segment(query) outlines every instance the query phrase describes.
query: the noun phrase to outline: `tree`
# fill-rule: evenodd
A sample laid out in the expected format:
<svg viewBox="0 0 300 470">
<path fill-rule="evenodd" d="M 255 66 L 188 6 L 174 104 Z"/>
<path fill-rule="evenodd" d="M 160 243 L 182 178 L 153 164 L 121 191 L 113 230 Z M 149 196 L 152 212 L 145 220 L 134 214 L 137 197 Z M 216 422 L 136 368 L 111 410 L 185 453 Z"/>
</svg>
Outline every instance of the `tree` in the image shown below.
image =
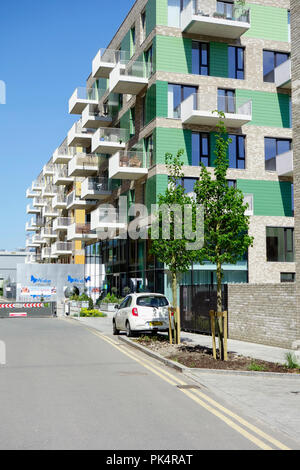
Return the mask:
<svg viewBox="0 0 300 470">
<path fill-rule="evenodd" d="M 184 152 L 180 149 L 175 157 L 168 152 L 165 156 L 165 162 L 168 169 L 169 177 L 169 184 L 164 194 L 158 195 L 157 235 L 153 237 L 153 224 L 150 230 L 152 242 L 150 251 L 158 260 L 166 265 L 171 275 L 172 295 L 172 301 L 175 314 L 175 342 L 180 345 L 180 316 L 178 310 L 177 296 L 178 278 L 180 274 L 188 271 L 195 257 L 196 250 L 191 249 L 188 245 L 192 239 L 184 228 L 182 216 L 189 207 L 193 212 L 192 219 L 192 229 L 195 228 L 195 222 L 196 215 L 194 202 L 191 196 L 187 195 L 180 181 L 183 176 L 182 168 L 183 164 L 181 158 Z M 169 222 L 169 227 L 166 227 L 166 222 Z M 174 206 L 178 208 L 173 211 Z"/>
<path fill-rule="evenodd" d="M 247 250 L 253 243 L 253 238 L 248 235 L 249 224 L 250 218 L 244 214 L 249 205 L 244 203 L 244 195 L 240 190 L 234 187 L 229 187 L 226 177 L 229 166 L 229 162 L 227 156 L 228 146 L 231 141 L 228 137 L 226 128 L 222 120 L 225 116 L 223 112 L 218 112 L 220 120 L 217 129 L 216 138 L 214 178 L 203 164 L 201 169 L 199 181 L 196 182 L 194 190 L 196 194 L 196 199 L 197 203 L 202 204 L 204 211 L 204 244 L 202 249 L 198 251 L 197 258 L 199 262 L 209 261 L 216 265 L 217 287 L 217 313 L 222 314 L 222 283 L 223 271 L 222 267 L 224 263 L 236 264 L 243 256 Z M 223 321 L 222 317 L 218 316 L 220 351 L 220 358 L 224 361 Z"/>
</svg>

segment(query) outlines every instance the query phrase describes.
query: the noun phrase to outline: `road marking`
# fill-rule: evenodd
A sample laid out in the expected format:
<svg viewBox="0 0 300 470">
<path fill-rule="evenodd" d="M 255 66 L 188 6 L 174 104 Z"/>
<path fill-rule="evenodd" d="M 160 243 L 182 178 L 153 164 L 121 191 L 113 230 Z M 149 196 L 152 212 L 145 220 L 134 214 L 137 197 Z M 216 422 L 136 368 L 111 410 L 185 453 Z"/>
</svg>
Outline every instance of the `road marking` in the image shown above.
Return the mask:
<svg viewBox="0 0 300 470">
<path fill-rule="evenodd" d="M 261 437 L 274 446 L 282 450 L 290 450 L 287 446 L 283 444 L 276 439 L 262 431 L 258 428 L 217 402 L 198 390 L 191 391 L 184 389 L 177 389 L 179 390 L 208 411 L 213 414 L 239 433 L 263 450 L 272 450 L 272 448 L 252 434 L 251 434 L 226 416 L 227 415 L 234 419 L 239 423 Z M 164 370 L 160 367 L 145 359 L 142 360 L 131 351 L 129 352 L 119 347 L 117 342 L 103 334 L 88 327 L 86 327 L 89 331 L 113 346 L 118 350 L 158 376 L 171 385 L 175 386 L 179 385 L 188 385 L 187 383 L 179 379 L 169 372 Z"/>
</svg>

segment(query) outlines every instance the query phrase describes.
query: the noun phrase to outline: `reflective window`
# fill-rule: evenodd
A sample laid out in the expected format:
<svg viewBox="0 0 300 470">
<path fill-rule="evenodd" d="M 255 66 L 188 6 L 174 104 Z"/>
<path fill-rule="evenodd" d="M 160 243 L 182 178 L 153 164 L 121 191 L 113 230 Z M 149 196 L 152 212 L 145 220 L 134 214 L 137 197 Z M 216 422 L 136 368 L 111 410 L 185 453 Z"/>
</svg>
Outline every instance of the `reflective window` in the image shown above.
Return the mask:
<svg viewBox="0 0 300 470">
<path fill-rule="evenodd" d="M 192 94 L 194 95 L 196 100 L 197 87 L 190 86 L 186 86 L 174 84 L 168 84 L 168 117 L 178 119 L 181 117 L 181 103 Z"/>
<path fill-rule="evenodd" d="M 267 261 L 272 262 L 294 262 L 294 228 L 272 227 L 266 227 L 266 239 Z"/>
<path fill-rule="evenodd" d="M 291 150 L 292 145 L 292 141 L 287 139 L 265 138 L 265 169 L 268 171 L 276 171 L 276 156 L 287 152 Z"/>
<path fill-rule="evenodd" d="M 263 78 L 264 82 L 267 82 L 274 83 L 275 79 L 275 71 L 274 73 L 275 68 L 282 64 L 284 62 L 289 59 L 289 55 L 288 53 L 284 53 L 264 50 L 263 53 Z"/>
<path fill-rule="evenodd" d="M 192 46 L 192 72 L 193 74 L 209 76 L 209 44 L 195 41 L 193 41 Z"/>
<path fill-rule="evenodd" d="M 223 111 L 225 113 L 235 113 L 235 91 L 233 90 L 222 89 L 218 89 L 218 109 L 219 111 Z"/>
<path fill-rule="evenodd" d="M 206 167 L 210 166 L 210 160 L 209 156 L 210 152 L 209 139 L 209 133 L 200 133 L 192 132 L 192 166 L 199 166 L 202 162 Z"/>
<path fill-rule="evenodd" d="M 231 133 L 228 137 L 233 141 L 229 144 L 228 150 L 229 164 L 229 168 L 244 169 L 245 169 L 245 136 L 235 135 L 231 135 Z"/>
<path fill-rule="evenodd" d="M 240 47 L 229 46 L 228 49 L 228 76 L 229 78 L 240 79 L 244 79 L 244 49 Z"/>
</svg>

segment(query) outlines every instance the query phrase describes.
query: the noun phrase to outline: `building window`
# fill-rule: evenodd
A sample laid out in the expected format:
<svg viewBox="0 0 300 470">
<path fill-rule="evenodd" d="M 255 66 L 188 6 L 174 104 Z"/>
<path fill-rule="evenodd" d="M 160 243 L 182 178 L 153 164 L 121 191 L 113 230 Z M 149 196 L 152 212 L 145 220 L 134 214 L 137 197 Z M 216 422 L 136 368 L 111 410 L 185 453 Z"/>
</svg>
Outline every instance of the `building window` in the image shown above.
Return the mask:
<svg viewBox="0 0 300 470">
<path fill-rule="evenodd" d="M 238 135 L 234 135 L 230 134 L 228 137 L 230 138 L 232 142 L 230 143 L 228 148 L 229 160 L 229 168 L 241 169 L 245 169 L 245 136 Z"/>
<path fill-rule="evenodd" d="M 202 162 L 206 167 L 210 166 L 210 160 L 209 156 L 210 154 L 209 137 L 209 133 L 202 133 L 192 132 L 192 166 L 199 166 Z"/>
<path fill-rule="evenodd" d="M 281 281 L 282 282 L 295 282 L 295 273 L 280 273 Z"/>
<path fill-rule="evenodd" d="M 181 103 L 191 95 L 194 94 L 196 100 L 197 87 L 179 85 L 173 84 L 168 84 L 168 117 L 170 118 L 179 119 L 181 116 Z"/>
<path fill-rule="evenodd" d="M 209 74 L 209 44 L 196 41 L 193 41 L 192 46 L 192 73 L 198 75 L 203 75 L 208 76 Z"/>
<path fill-rule="evenodd" d="M 179 28 L 181 24 L 181 11 L 187 6 L 190 1 L 191 0 L 168 0 L 168 26 L 175 27 Z"/>
<path fill-rule="evenodd" d="M 270 262 L 294 262 L 294 228 L 272 227 L 266 227 L 266 239 L 267 261 Z"/>
<path fill-rule="evenodd" d="M 153 47 L 151 46 L 145 53 L 145 60 L 147 76 L 149 77 L 154 73 L 153 64 Z"/>
<path fill-rule="evenodd" d="M 237 183 L 236 180 L 227 180 L 228 186 L 231 187 L 235 188 L 237 187 Z"/>
<path fill-rule="evenodd" d="M 264 50 L 263 53 L 263 81 L 266 82 L 274 83 L 275 79 L 275 73 L 274 71 L 276 67 L 277 67 L 289 59 L 289 54 L 287 53 L 276 52 L 272 51 Z"/>
<path fill-rule="evenodd" d="M 135 27 L 134 27 L 132 28 L 131 29 L 131 56 L 135 53 L 136 43 L 136 34 Z"/>
<path fill-rule="evenodd" d="M 226 113 L 235 113 L 235 90 L 222 89 L 218 89 L 218 110 L 223 112 Z"/>
<path fill-rule="evenodd" d="M 265 143 L 265 171 L 276 171 L 276 156 L 290 151 L 292 147 L 292 141 L 288 139 L 283 139 L 271 138 L 267 137 L 264 139 Z"/>
<path fill-rule="evenodd" d="M 198 178 L 190 178 L 186 177 L 181 179 L 180 184 L 184 187 L 185 193 L 189 194 L 194 192 L 194 188 L 195 184 L 198 180 Z"/>
<path fill-rule="evenodd" d="M 142 44 L 146 38 L 146 13 L 144 10 L 141 15 L 141 28 L 140 43 Z"/>
<path fill-rule="evenodd" d="M 234 6 L 233 2 L 227 1 L 219 1 L 217 0 L 217 12 L 223 15 L 228 19 L 232 19 L 234 16 Z"/>
<path fill-rule="evenodd" d="M 130 109 L 130 137 L 134 136 L 135 134 L 135 107 L 134 107 Z"/>
<path fill-rule="evenodd" d="M 153 140 L 153 136 L 151 135 L 146 138 L 145 139 L 144 143 L 145 147 L 146 159 L 147 167 L 149 167 L 153 166 L 154 162 L 154 153 Z"/>
<path fill-rule="evenodd" d="M 228 49 L 228 78 L 239 79 L 244 79 L 244 48 L 239 47 L 229 46 Z"/>
</svg>

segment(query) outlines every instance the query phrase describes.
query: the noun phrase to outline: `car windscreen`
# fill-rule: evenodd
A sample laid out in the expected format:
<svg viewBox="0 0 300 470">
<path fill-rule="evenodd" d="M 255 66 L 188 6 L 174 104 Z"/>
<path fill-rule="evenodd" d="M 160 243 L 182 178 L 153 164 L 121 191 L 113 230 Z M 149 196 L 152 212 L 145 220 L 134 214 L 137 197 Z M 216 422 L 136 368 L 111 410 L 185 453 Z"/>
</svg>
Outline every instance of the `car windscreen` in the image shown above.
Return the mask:
<svg viewBox="0 0 300 470">
<path fill-rule="evenodd" d="M 159 296 L 148 295 L 146 296 L 138 297 L 136 301 L 136 304 L 140 306 L 149 307 L 156 307 L 156 308 L 160 307 L 164 307 L 169 305 L 168 300 L 165 298 L 167 297 Z"/>
</svg>

